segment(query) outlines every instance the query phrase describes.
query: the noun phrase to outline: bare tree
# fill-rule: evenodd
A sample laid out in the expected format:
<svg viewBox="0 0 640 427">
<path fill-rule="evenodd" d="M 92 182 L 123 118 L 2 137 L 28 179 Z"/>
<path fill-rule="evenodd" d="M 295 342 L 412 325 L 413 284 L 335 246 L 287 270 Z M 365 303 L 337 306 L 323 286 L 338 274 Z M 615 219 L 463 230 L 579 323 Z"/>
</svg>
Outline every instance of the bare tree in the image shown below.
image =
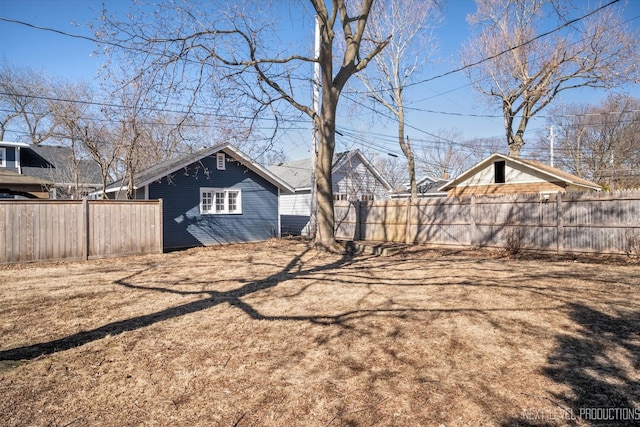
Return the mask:
<svg viewBox="0 0 640 427">
<path fill-rule="evenodd" d="M 268 38 L 273 32 L 262 2 L 255 0 L 230 4 L 166 1 L 156 9 L 157 19 L 151 19 L 143 14 L 131 14 L 132 20 L 120 21 L 104 13 L 98 35 L 106 40 L 109 54 L 118 46 L 127 47 L 125 52 L 134 62 L 139 75 L 152 83 L 148 86 L 167 101 L 173 98 L 187 99 L 187 110 L 192 111 L 202 99 L 209 100 L 218 95 L 220 102 L 233 103 L 234 111 L 251 112 L 251 120 L 259 120 L 262 113 L 268 112 L 280 117 L 276 104 L 284 103 L 311 118 L 319 130 L 320 138 L 315 171 L 318 207 L 318 228 L 316 238 L 316 246 L 330 250 L 341 250 L 335 242 L 331 168 L 335 145 L 336 114 L 341 92 L 351 76 L 365 68 L 372 58 L 386 46 L 388 39 L 377 41 L 366 54 L 361 54 L 361 47 L 373 0 L 332 0 L 329 5 L 320 0 L 309 0 L 320 24 L 320 51 L 318 59 L 307 52 L 288 54 L 280 52 L 281 45 Z M 300 65 L 309 64 L 320 63 L 322 89 L 320 115 L 316 112 L 306 96 L 301 96 L 297 71 Z M 334 44 L 339 41 L 344 44 L 343 55 L 338 59 L 334 53 Z M 212 10 L 212 6 L 219 6 L 217 10 Z"/>
<path fill-rule="evenodd" d="M 105 125 L 101 120 L 96 121 L 90 121 L 86 123 L 82 129 L 82 140 L 85 148 L 91 159 L 95 161 L 100 167 L 101 184 L 101 198 L 106 200 L 107 196 L 106 191 L 108 183 L 114 178 L 115 166 L 120 154 L 121 147 L 114 142 L 118 140 L 117 135 L 114 131 L 113 127 Z"/>
<path fill-rule="evenodd" d="M 47 110 L 51 111 L 52 133 L 56 140 L 66 143 L 70 149 L 68 162 L 69 170 L 63 172 L 67 174 L 72 187 L 69 192 L 71 198 L 77 198 L 81 196 L 80 187 L 81 174 L 80 165 L 82 161 L 83 142 L 84 134 L 83 130 L 86 117 L 86 111 L 92 98 L 88 87 L 80 83 L 61 83 L 55 87 L 55 96 L 47 100 L 48 104 Z"/>
<path fill-rule="evenodd" d="M 144 125 L 148 119 L 146 105 L 147 88 L 143 80 L 143 76 L 137 76 L 131 79 L 126 77 L 112 77 L 112 82 L 116 89 L 112 92 L 113 106 L 108 109 L 109 121 L 115 124 L 115 132 L 112 133 L 114 148 L 120 155 L 118 159 L 119 167 L 119 175 L 122 179 L 121 188 L 126 188 L 126 199 L 135 199 L 135 175 L 146 166 L 163 159 L 150 160 L 142 155 L 145 145 L 149 144 L 151 139 L 149 131 L 151 127 Z M 119 197 L 119 190 L 116 197 Z"/>
<path fill-rule="evenodd" d="M 418 170 L 434 178 L 456 177 L 489 155 L 496 152 L 503 141 L 492 138 L 478 138 L 467 140 L 463 139 L 461 131 L 453 129 L 440 129 L 432 135 L 433 139 L 426 141 L 416 141 L 416 166 Z"/>
<path fill-rule="evenodd" d="M 403 190 L 407 181 L 407 169 L 404 164 L 398 157 L 389 155 L 378 155 L 374 152 L 366 154 L 368 158 L 374 159 L 372 162 L 375 167 L 388 181 L 394 191 L 399 191 Z"/>
<path fill-rule="evenodd" d="M 478 10 L 468 18 L 475 30 L 462 55 L 468 76 L 475 88 L 491 102 L 499 103 L 504 116 L 504 126 L 510 155 L 518 157 L 525 142 L 524 136 L 529 120 L 541 111 L 562 91 L 582 87 L 609 88 L 637 80 L 639 68 L 638 37 L 621 19 L 622 3 L 612 2 L 586 13 L 567 1 L 549 0 L 476 0 Z M 544 37 L 536 32 L 554 25 L 557 31 L 548 31 Z"/>
<path fill-rule="evenodd" d="M 48 101 L 51 96 L 50 89 L 52 85 L 47 77 L 28 68 L 21 68 L 13 66 L 5 60 L 0 63 L 0 140 L 4 140 L 7 130 L 17 140 L 26 140 L 33 144 L 39 144 L 51 136 L 51 112 Z M 11 123 L 14 127 L 10 129 L 6 127 Z"/>
<path fill-rule="evenodd" d="M 638 188 L 640 184 L 640 100 L 626 95 L 611 95 L 598 105 L 562 105 L 554 108 L 548 123 L 554 130 L 554 157 L 558 159 L 557 165 L 563 169 L 576 175 L 593 181 L 608 189 Z M 549 138 L 545 138 L 540 141 L 541 148 L 546 154 L 550 152 Z"/>
<path fill-rule="evenodd" d="M 435 178 L 445 178 L 449 176 L 456 176 L 473 164 L 476 157 L 473 152 L 463 140 L 460 132 L 453 129 L 447 130 L 440 130 L 434 135 L 435 139 L 432 141 L 426 141 L 422 143 L 416 151 L 416 159 L 417 169 L 429 176 Z"/>
<path fill-rule="evenodd" d="M 422 67 L 437 50 L 437 42 L 432 30 L 442 23 L 442 10 L 439 0 L 390 0 L 377 3 L 373 10 L 370 24 L 367 28 L 367 33 L 372 41 L 384 39 L 386 34 L 392 34 L 392 39 L 382 53 L 374 57 L 366 72 L 357 74 L 358 80 L 362 82 L 366 90 L 366 95 L 392 113 L 397 121 L 398 143 L 407 161 L 407 168 L 412 198 L 417 198 L 417 190 L 415 174 L 415 156 L 410 139 L 405 134 L 405 89 L 419 74 Z"/>
</svg>

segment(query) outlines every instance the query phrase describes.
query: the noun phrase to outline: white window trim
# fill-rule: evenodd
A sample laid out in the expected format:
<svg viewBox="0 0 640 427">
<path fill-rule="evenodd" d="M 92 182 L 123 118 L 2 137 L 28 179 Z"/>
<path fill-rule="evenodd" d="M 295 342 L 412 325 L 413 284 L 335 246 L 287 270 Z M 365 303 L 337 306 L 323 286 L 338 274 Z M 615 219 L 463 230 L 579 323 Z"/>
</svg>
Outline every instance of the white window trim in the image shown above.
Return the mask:
<svg viewBox="0 0 640 427">
<path fill-rule="evenodd" d="M 201 215 L 231 215 L 242 214 L 242 193 L 240 189 L 224 188 L 216 188 L 202 187 L 200 190 L 200 202 L 199 206 Z M 216 199 L 220 193 L 224 193 L 224 207 L 222 211 L 216 211 Z M 229 211 L 229 194 L 236 193 L 237 194 L 236 201 L 236 210 L 232 211 Z M 205 209 L 203 201 L 203 196 L 206 194 L 210 194 L 211 201 L 209 209 Z"/>
<path fill-rule="evenodd" d="M 0 147 L 0 167 L 6 167 L 6 148 L 4 147 Z"/>
<path fill-rule="evenodd" d="M 225 153 L 217 153 L 216 158 L 216 162 L 217 170 L 226 170 L 226 157 Z"/>
</svg>

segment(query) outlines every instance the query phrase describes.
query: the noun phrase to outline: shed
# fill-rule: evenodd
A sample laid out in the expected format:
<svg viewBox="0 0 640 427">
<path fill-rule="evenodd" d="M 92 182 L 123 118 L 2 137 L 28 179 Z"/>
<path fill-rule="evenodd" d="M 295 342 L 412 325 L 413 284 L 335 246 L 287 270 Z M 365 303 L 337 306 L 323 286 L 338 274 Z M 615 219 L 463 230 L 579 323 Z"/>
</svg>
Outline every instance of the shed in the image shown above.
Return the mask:
<svg viewBox="0 0 640 427">
<path fill-rule="evenodd" d="M 511 157 L 496 152 L 439 188 L 440 191 L 447 191 L 448 196 L 459 196 L 502 194 L 549 193 L 584 192 L 589 191 L 598 191 L 602 188 L 597 184 L 537 161 Z"/>
</svg>

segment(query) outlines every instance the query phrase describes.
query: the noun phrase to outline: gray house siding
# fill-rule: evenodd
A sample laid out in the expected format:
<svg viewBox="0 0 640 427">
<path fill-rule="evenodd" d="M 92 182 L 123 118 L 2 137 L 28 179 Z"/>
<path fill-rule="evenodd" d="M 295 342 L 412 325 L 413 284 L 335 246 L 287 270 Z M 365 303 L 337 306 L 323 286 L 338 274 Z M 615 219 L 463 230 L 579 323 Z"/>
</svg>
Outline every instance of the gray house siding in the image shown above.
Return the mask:
<svg viewBox="0 0 640 427">
<path fill-rule="evenodd" d="M 335 199 L 352 201 L 389 199 L 388 193 L 391 188 L 387 182 L 363 156 L 359 150 L 334 154 L 332 176 L 332 191 Z M 295 189 L 295 193 L 282 195 L 280 209 L 282 235 L 308 235 L 311 209 L 312 159 L 305 159 L 272 166 L 271 170 Z"/>
<path fill-rule="evenodd" d="M 357 158 L 353 158 L 333 173 L 333 190 L 334 194 L 346 194 L 349 200 L 361 200 L 362 196 L 369 195 L 374 196 L 375 200 L 388 198 L 387 191 L 366 166 Z"/>
<path fill-rule="evenodd" d="M 164 245 L 167 249 L 265 240 L 278 235 L 278 188 L 242 165 L 234 161 L 227 155 L 226 170 L 217 170 L 215 155 L 205 158 L 156 182 L 149 184 L 148 195 L 149 199 L 163 198 L 163 209 Z M 242 214 L 200 214 L 200 191 L 201 187 L 237 189 L 241 190 Z"/>
</svg>

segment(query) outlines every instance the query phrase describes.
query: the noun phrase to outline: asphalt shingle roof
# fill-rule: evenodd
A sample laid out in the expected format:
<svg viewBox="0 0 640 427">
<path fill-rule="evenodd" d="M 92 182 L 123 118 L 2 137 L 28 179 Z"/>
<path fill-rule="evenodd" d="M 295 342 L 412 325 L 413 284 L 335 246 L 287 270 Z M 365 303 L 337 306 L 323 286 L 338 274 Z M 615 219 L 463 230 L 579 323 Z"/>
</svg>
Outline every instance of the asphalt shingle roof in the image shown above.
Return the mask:
<svg viewBox="0 0 640 427">
<path fill-rule="evenodd" d="M 192 163 L 204 157 L 204 153 L 212 149 L 208 147 L 192 153 L 179 156 L 178 157 L 162 161 L 134 175 L 134 182 L 137 186 L 140 183 L 147 182 L 152 179 L 165 173 L 165 172 L 174 170 L 184 164 Z M 121 178 L 108 184 L 107 189 L 117 188 L 123 183 Z"/>
<path fill-rule="evenodd" d="M 294 188 L 310 188 L 312 185 L 312 181 L 313 169 L 312 158 L 307 158 L 299 160 L 287 162 L 272 166 L 268 169 L 274 174 Z M 334 154 L 332 166 L 334 169 L 357 152 L 355 151 L 347 151 Z"/>
<path fill-rule="evenodd" d="M 42 179 L 56 183 L 70 183 L 73 175 L 73 152 L 71 148 L 60 146 L 38 145 L 32 145 L 27 148 L 22 148 L 20 153 L 21 157 L 21 166 L 23 174 Z M 102 181 L 100 167 L 98 163 L 92 160 L 80 160 L 78 166 L 78 170 L 80 182 L 84 184 L 100 185 Z"/>
<path fill-rule="evenodd" d="M 292 192 L 294 188 L 290 188 L 287 183 L 270 171 L 258 164 L 254 162 L 243 153 L 229 144 L 221 144 L 204 148 L 200 150 L 158 163 L 134 175 L 134 181 L 136 188 L 146 185 L 155 180 L 206 157 L 222 151 L 232 154 L 234 158 L 239 159 L 250 169 L 270 182 L 287 192 Z M 122 184 L 122 177 L 112 183 L 108 184 L 106 190 L 111 191 L 118 189 Z"/>
</svg>

